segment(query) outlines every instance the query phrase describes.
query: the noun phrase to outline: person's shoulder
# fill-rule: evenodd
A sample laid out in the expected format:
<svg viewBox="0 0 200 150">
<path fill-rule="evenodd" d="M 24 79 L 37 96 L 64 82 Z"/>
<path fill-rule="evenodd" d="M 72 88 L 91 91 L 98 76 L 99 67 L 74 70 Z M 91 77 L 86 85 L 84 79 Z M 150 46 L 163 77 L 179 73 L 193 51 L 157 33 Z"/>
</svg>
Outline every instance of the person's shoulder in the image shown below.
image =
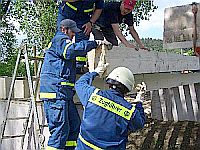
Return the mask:
<svg viewBox="0 0 200 150">
<path fill-rule="evenodd" d="M 105 8 L 119 9 L 121 4 L 120 2 L 105 2 Z"/>
</svg>

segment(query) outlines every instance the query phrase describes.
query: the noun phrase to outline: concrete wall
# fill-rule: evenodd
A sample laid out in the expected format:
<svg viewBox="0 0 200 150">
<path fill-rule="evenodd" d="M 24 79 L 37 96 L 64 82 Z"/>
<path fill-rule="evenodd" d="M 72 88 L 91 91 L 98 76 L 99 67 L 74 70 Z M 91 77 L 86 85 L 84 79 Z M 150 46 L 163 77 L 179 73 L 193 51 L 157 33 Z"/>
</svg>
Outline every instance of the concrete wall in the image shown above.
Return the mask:
<svg viewBox="0 0 200 150">
<path fill-rule="evenodd" d="M 163 35 L 164 39 L 163 38 L 164 43 L 163 44 L 164 48 L 168 49 L 181 48 L 189 48 L 193 47 L 193 41 L 194 21 L 194 15 L 192 11 L 192 5 L 190 4 L 187 5 L 179 6 L 174 7 L 166 8 L 164 14 L 164 31 Z M 197 24 L 196 22 L 197 28 L 197 46 L 200 46 L 200 5 L 198 2 L 197 7 L 198 8 L 197 15 Z"/>
</svg>

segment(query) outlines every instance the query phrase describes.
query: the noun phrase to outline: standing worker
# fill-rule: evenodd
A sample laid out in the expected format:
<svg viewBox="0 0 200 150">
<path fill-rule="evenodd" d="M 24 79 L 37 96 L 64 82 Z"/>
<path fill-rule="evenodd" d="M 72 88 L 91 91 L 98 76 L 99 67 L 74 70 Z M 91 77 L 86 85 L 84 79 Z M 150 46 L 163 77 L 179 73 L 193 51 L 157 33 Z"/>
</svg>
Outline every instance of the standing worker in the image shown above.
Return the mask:
<svg viewBox="0 0 200 150">
<path fill-rule="evenodd" d="M 44 102 L 44 108 L 50 133 L 51 134 L 48 141 L 48 145 L 47 150 L 64 150 L 66 145 L 66 149 L 73 149 L 75 148 L 80 126 L 80 118 L 77 110 L 73 101 L 73 97 L 75 93 L 74 89 L 74 85 L 76 76 L 75 60 L 76 56 L 81 54 L 85 54 L 89 51 L 97 47 L 97 43 L 94 41 L 82 41 L 78 43 L 72 43 L 71 41 L 75 34 L 80 31 L 77 27 L 75 22 L 69 19 L 65 19 L 60 22 L 60 29 L 55 36 L 51 41 L 49 48 L 46 52 L 41 72 L 40 79 L 40 97 Z"/>
<path fill-rule="evenodd" d="M 64 19 L 70 19 L 76 22 L 78 28 L 82 30 L 81 31 L 80 33 L 76 34 L 75 39 L 76 42 L 80 42 L 82 40 L 88 40 L 93 25 L 99 17 L 102 11 L 103 6 L 104 4 L 104 0 L 89 0 L 85 1 L 81 0 L 62 0 L 62 2 L 59 7 L 58 15 L 57 20 L 57 26 L 59 26 L 59 23 Z M 77 73 L 80 74 L 84 73 L 86 68 L 83 66 L 86 65 L 87 59 L 86 54 L 82 55 L 81 55 L 76 58 L 77 62 L 76 63 Z"/>
<path fill-rule="evenodd" d="M 120 29 L 120 24 L 123 23 L 127 24 L 129 28 L 130 33 L 135 40 L 137 44 L 138 44 L 140 49 L 148 50 L 148 49 L 144 47 L 143 43 L 142 43 L 136 30 L 134 29 L 133 16 L 132 12 L 134 7 L 136 3 L 136 0 L 124 0 L 121 2 L 106 2 L 104 8 L 100 17 L 99 18 L 96 22 L 92 31 L 96 40 L 103 40 L 104 38 L 105 37 L 107 41 L 108 41 L 113 44 L 113 45 L 118 46 L 118 43 L 117 36 L 121 42 L 127 47 L 132 48 L 136 48 L 136 46 L 128 42 L 125 37 L 122 33 Z"/>
<path fill-rule="evenodd" d="M 109 90 L 101 90 L 91 85 L 91 81 L 97 76 L 99 75 L 101 76 L 106 69 L 106 64 L 99 63 L 98 67 L 97 67 L 94 72 L 89 72 L 85 74 L 76 82 L 75 87 L 76 91 L 81 102 L 84 107 L 85 107 L 82 120 L 79 137 L 77 143 L 76 150 L 91 150 L 93 149 L 98 150 L 102 149 L 117 150 L 126 150 L 126 143 L 128 139 L 128 131 L 135 131 L 144 127 L 145 121 L 145 117 L 144 110 L 142 104 L 143 97 L 142 93 L 138 93 L 137 98 L 140 101 L 134 106 L 132 105 L 124 99 L 124 95 L 131 90 L 134 83 L 134 79 L 133 75 L 130 70 L 124 67 L 119 67 L 113 70 L 107 77 L 106 82 L 109 86 Z"/>
</svg>

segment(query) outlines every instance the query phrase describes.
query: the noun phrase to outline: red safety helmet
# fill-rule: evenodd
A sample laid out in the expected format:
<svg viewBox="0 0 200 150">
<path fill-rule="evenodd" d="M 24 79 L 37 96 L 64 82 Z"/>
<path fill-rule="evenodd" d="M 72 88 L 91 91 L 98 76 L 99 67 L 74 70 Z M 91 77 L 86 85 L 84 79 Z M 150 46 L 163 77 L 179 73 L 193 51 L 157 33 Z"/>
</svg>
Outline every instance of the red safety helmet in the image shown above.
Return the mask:
<svg viewBox="0 0 200 150">
<path fill-rule="evenodd" d="M 124 7 L 124 8 L 132 10 L 136 4 L 137 0 L 125 0 L 123 1 Z"/>
</svg>

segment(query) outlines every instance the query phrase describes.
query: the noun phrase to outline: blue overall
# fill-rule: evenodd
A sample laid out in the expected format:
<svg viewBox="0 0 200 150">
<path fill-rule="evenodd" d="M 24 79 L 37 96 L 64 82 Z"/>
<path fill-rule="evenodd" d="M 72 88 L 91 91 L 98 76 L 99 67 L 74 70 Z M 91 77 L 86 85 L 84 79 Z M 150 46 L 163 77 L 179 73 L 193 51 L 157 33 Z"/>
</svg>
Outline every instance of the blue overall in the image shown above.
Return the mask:
<svg viewBox="0 0 200 150">
<path fill-rule="evenodd" d="M 144 127 L 145 121 L 145 117 L 144 110 L 141 103 L 139 103 L 134 106 L 129 103 L 124 99 L 123 95 L 116 91 L 112 89 L 108 90 L 100 90 L 95 87 L 91 85 L 91 81 L 97 76 L 97 72 L 91 72 L 93 73 L 88 72 L 81 77 L 75 84 L 75 89 L 82 104 L 85 108 L 84 111 L 81 125 L 80 132 L 77 145 L 76 150 L 90 150 L 94 149 L 96 150 L 100 149 L 113 150 L 126 150 L 126 143 L 128 139 L 128 131 L 135 131 Z"/>
<path fill-rule="evenodd" d="M 94 10 L 93 9 L 93 8 L 95 4 L 95 9 L 102 9 L 103 7 L 104 1 L 102 0 L 83 0 L 85 1 L 67 2 L 62 2 L 59 7 L 58 15 L 57 20 L 57 28 L 59 28 L 59 25 L 62 20 L 66 19 L 70 19 L 76 22 L 78 28 L 82 30 L 82 31 L 76 34 L 75 39 L 76 42 L 80 42 L 82 40 L 87 40 L 89 39 L 89 35 L 85 35 L 84 30 L 84 28 L 82 28 L 83 25 L 90 21 L 91 15 L 92 15 Z M 81 68 L 86 64 L 87 60 L 86 54 L 82 55 L 78 55 L 80 56 L 76 58 L 77 60 L 76 66 L 77 68 L 77 73 L 80 73 L 80 68 Z"/>
<path fill-rule="evenodd" d="M 40 97 L 44 102 L 44 108 L 50 133 L 51 134 L 49 138 L 47 150 L 52 148 L 59 149 L 65 149 L 65 146 L 68 146 L 72 148 L 76 145 L 76 141 L 78 136 L 80 124 L 80 119 L 77 110 L 73 101 L 73 97 L 75 93 L 74 86 L 75 81 L 76 77 L 75 59 L 77 55 L 81 54 L 85 54 L 89 51 L 97 47 L 97 43 L 94 41 L 82 41 L 78 43 L 72 43 L 68 36 L 63 33 L 59 31 L 52 40 L 48 50 L 46 51 L 44 61 L 41 72 L 40 79 Z"/>
</svg>

